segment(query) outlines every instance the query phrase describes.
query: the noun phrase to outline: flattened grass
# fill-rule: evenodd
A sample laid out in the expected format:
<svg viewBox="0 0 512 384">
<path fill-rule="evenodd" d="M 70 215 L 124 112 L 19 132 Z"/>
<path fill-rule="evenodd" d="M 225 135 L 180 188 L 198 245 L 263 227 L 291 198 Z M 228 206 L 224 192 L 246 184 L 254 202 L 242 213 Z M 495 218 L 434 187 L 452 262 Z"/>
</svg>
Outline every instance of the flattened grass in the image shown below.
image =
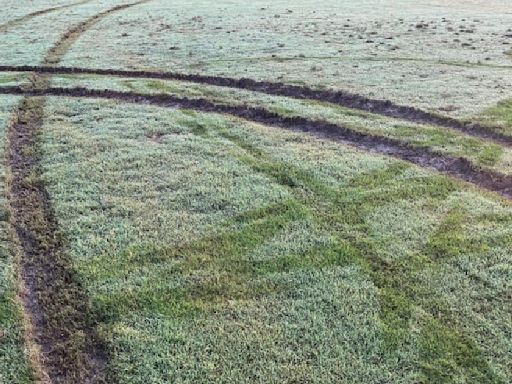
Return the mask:
<svg viewBox="0 0 512 384">
<path fill-rule="evenodd" d="M 43 140 L 45 177 L 52 181 L 50 193 L 72 257 L 96 309 L 103 319 L 100 331 L 112 350 L 111 367 L 125 383 L 361 382 L 506 383 L 512 376 L 508 343 L 511 305 L 506 292 L 511 277 L 512 209 L 509 203 L 495 196 L 410 165 L 303 135 L 196 112 L 132 106 L 127 110 L 112 102 L 50 99 Z"/>
<path fill-rule="evenodd" d="M 343 193 L 321 187 L 306 176 L 293 165 L 275 161 L 263 162 L 260 150 L 253 150 L 243 137 L 233 138 L 232 134 L 223 134 L 236 143 L 244 142 L 241 147 L 252 152 L 258 159 L 252 166 L 257 170 L 273 176 L 280 183 L 284 182 L 293 188 L 301 187 L 317 193 L 319 201 L 311 203 L 320 207 L 331 201 L 330 208 L 320 216 L 321 220 L 328 219 L 326 224 L 332 229 L 335 224 L 343 239 L 350 239 L 350 243 L 357 250 L 373 281 L 380 288 L 381 310 L 386 351 L 400 350 L 407 338 L 411 337 L 411 322 L 415 311 L 420 311 L 421 331 L 418 337 L 420 359 L 416 362 L 420 368 L 420 377 L 427 382 L 506 382 L 506 376 L 501 376 L 489 362 L 472 337 L 479 334 L 466 329 L 467 317 L 454 318 L 451 308 L 432 294 L 430 283 L 418 279 L 427 267 L 433 270 L 444 270 L 450 261 L 464 255 L 485 255 L 494 250 L 489 247 L 489 240 L 496 246 L 495 240 L 475 235 L 468 227 L 468 222 L 478 226 L 478 220 L 471 220 L 470 211 L 458 207 L 450 208 L 442 222 L 437 219 L 438 228 L 428 239 L 428 244 L 422 246 L 423 238 L 435 222 L 427 218 L 436 214 L 432 209 L 458 189 L 454 184 L 437 176 L 421 181 L 421 189 L 414 188 L 414 181 L 409 181 L 407 186 L 394 184 L 395 192 L 387 191 L 386 196 L 367 194 L 358 201 L 353 200 L 357 195 L 352 189 L 349 202 Z M 407 210 L 407 221 L 385 229 L 381 227 L 379 232 L 372 231 L 373 220 L 365 219 L 365 212 L 378 210 L 379 205 L 387 205 L 397 215 L 401 202 L 407 202 L 415 211 Z M 403 257 L 395 260 L 386 257 L 378 246 L 380 238 L 387 233 L 401 248 L 394 249 L 393 255 Z M 510 228 L 511 212 L 509 207 L 500 215 L 499 222 L 508 221 L 507 236 L 497 243 L 510 249 L 512 245 Z M 502 365 L 507 352 L 507 331 L 499 337 L 500 349 L 496 345 L 490 352 L 491 356 L 501 355 L 499 360 Z M 385 171 L 385 180 L 373 171 L 370 178 L 386 184 L 403 171 L 403 167 L 397 166 Z M 416 239 L 405 233 L 403 227 L 417 231 Z M 281 172 L 295 176 L 293 183 L 281 177 Z M 410 222 L 414 216 L 422 217 L 421 221 Z M 502 300 L 497 298 L 497 304 L 503 306 Z M 358 180 L 356 184 L 364 183 L 364 178 Z M 453 276 L 459 274 L 452 269 Z M 333 213 L 339 208 L 340 214 Z M 505 308 L 511 309 L 509 302 Z M 496 324 L 499 329 L 504 324 Z M 503 320 L 511 327 L 504 316 Z M 415 250 L 419 245 L 421 252 Z M 406 249 L 406 255 L 400 255 Z"/>
<path fill-rule="evenodd" d="M 457 157 L 464 157 L 476 164 L 483 167 L 490 168 L 503 173 L 512 173 L 512 150 L 501 145 L 445 128 L 420 124 L 416 124 L 360 111 L 345 108 L 332 104 L 306 100 L 301 100 L 221 87 L 174 81 L 121 79 L 109 79 L 105 77 L 98 77 L 90 76 L 67 76 L 57 77 L 55 81 L 56 85 L 65 87 L 78 86 L 100 89 L 108 88 L 123 91 L 133 91 L 143 93 L 162 93 L 195 98 L 200 97 L 222 104 L 262 107 L 285 117 L 299 116 L 314 119 L 324 120 L 346 126 L 357 131 L 388 137 L 406 142 L 418 147 L 427 147 L 446 154 Z M 500 120 L 489 116 L 487 124 L 494 125 Z"/>
</svg>

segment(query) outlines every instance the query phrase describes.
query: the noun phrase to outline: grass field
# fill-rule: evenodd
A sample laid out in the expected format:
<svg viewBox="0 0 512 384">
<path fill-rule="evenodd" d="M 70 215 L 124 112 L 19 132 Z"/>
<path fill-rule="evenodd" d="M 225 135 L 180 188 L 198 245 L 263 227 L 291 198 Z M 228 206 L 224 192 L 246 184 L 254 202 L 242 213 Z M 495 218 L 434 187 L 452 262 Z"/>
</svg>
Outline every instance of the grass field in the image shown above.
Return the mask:
<svg viewBox="0 0 512 384">
<path fill-rule="evenodd" d="M 512 57 L 512 14 L 508 1 L 324 1 L 173 1 L 23 1 L 14 3 L 0 0 L 0 49 L 10 54 L 0 56 L 0 136 L 3 140 L 0 195 L 0 384 L 327 383 L 440 383 L 509 384 L 512 379 Z"/>
</svg>

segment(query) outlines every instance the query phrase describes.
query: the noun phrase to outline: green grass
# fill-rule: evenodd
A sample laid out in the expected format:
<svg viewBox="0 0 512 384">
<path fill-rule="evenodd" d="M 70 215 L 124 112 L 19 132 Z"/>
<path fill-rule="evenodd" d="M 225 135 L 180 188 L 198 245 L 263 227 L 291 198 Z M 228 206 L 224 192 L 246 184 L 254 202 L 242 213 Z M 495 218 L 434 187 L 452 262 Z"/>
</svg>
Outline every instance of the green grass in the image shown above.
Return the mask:
<svg viewBox="0 0 512 384">
<path fill-rule="evenodd" d="M 202 97 L 217 103 L 233 105 L 247 105 L 266 108 L 283 116 L 299 116 L 315 119 L 324 120 L 349 127 L 357 131 L 388 137 L 406 142 L 418 147 L 428 147 L 445 154 L 457 157 L 465 157 L 477 165 L 493 169 L 505 173 L 512 173 L 512 150 L 500 145 L 454 131 L 439 127 L 410 123 L 397 119 L 388 118 L 345 108 L 326 103 L 265 95 L 259 93 L 226 88 L 173 81 L 116 79 L 109 79 L 104 77 L 80 76 L 74 78 L 68 76 L 56 78 L 55 84 L 63 87 L 78 86 L 101 89 L 106 87 L 123 91 L 134 91 L 144 93 L 164 93 L 174 95 L 192 97 Z"/>
<path fill-rule="evenodd" d="M 444 268 L 437 262 L 440 257 L 446 258 L 458 256 L 462 250 L 477 254 L 486 250 L 482 241 L 466 238 L 462 229 L 455 226 L 456 219 L 468 219 L 460 215 L 446 219 L 440 226 L 438 235 L 431 238 L 436 245 L 433 250 L 426 248 L 425 253 L 421 255 L 410 254 L 406 262 L 374 259 L 379 254 L 370 240 L 355 238 L 351 241 L 360 253 L 373 281 L 380 289 L 382 320 L 384 331 L 383 339 L 387 350 L 394 350 L 409 336 L 407 319 L 411 319 L 413 308 L 418 306 L 427 313 L 424 320 L 430 327 L 423 332 L 428 341 L 419 351 L 424 355 L 419 362 L 421 377 L 428 382 L 452 382 L 457 380 L 495 383 L 501 381 L 489 366 L 471 338 L 466 338 L 463 330 L 451 327 L 450 309 L 446 308 L 443 302 L 430 297 L 423 302 L 422 296 L 428 296 L 429 292 L 420 284 L 416 282 L 416 276 L 432 263 L 434 268 Z M 365 199 L 355 204 L 346 204 L 344 194 L 322 187 L 294 167 L 288 165 L 283 167 L 282 163 L 271 162 L 261 167 L 261 151 L 253 151 L 258 155 L 258 159 L 254 164 L 255 169 L 261 170 L 277 178 L 278 182 L 295 187 L 302 186 L 317 193 L 319 198 L 315 205 L 320 206 L 330 199 L 332 203 L 320 218 L 327 228 L 332 227 L 334 223 L 351 228 L 361 227 L 360 236 L 372 232 L 371 227 L 361 220 L 361 213 L 378 204 L 385 204 L 393 194 L 388 194 L 384 201 L 374 196 L 370 199 Z M 448 183 L 434 183 L 430 195 L 444 197 L 453 190 Z M 409 236 L 400 228 L 396 228 L 394 233 L 404 240 L 409 240 Z M 392 172 L 385 171 L 386 178 L 403 169 L 403 167 L 394 167 Z M 407 191 L 402 198 L 417 198 L 415 192 Z M 421 223 L 414 223 L 418 228 L 430 224 L 427 219 Z M 344 208 L 339 215 L 331 213 L 341 206 Z M 475 249 L 468 245 L 476 242 L 481 246 Z M 381 181 L 379 174 L 372 173 L 371 177 Z M 437 316 L 444 316 L 447 323 L 440 322 Z M 295 181 L 289 182 L 290 175 L 295 176 Z M 342 239 L 348 235 L 343 231 Z M 398 207 L 393 205 L 395 214 Z M 444 226 L 448 227 L 451 231 L 447 232 Z M 417 243 L 422 239 L 417 235 Z M 248 148 L 246 143 L 243 148 Z"/>
<path fill-rule="evenodd" d="M 26 78 L 26 74 L 12 73 L 2 73 L 4 74 L 0 74 L 0 85 L 3 86 L 8 86 L 17 85 Z"/>
<path fill-rule="evenodd" d="M 205 114 L 131 105 L 128 110 L 115 103 L 52 99 L 48 106 L 43 142 L 45 176 L 61 227 L 68 242 L 68 251 L 102 321 L 98 329 L 113 353 L 110 367 L 123 383 L 200 382 L 303 382 L 506 383 L 511 376 L 508 340 L 510 303 L 505 292 L 509 289 L 512 211 L 509 204 L 495 196 L 406 164 L 303 135 Z"/>
<path fill-rule="evenodd" d="M 507 135 L 512 135 L 512 99 L 508 99 L 500 102 L 496 105 L 484 111 L 479 117 L 481 119 L 486 122 L 490 122 L 494 124 L 500 131 Z"/>
<path fill-rule="evenodd" d="M 278 0 L 268 3 L 259 0 L 250 4 L 221 0 L 215 2 L 178 0 L 173 2 L 154 1 L 144 6 L 124 12 L 115 21 L 100 23 L 81 38 L 63 61 L 63 65 L 102 68 L 170 70 L 180 72 L 245 77 L 353 91 L 370 97 L 386 99 L 432 111 L 467 118 L 507 97 L 507 90 L 512 86 L 510 60 L 504 53 L 503 34 L 511 26 L 504 1 L 493 0 L 489 3 L 448 3 L 438 0 L 422 6 L 408 1 L 371 0 L 355 3 L 350 0 L 327 0 L 320 3 L 309 0 Z M 428 28 L 415 28 L 419 22 L 428 23 Z M 459 32 L 460 27 L 470 28 L 472 33 Z M 102 44 L 98 45 L 97 36 L 102 36 Z"/>
<path fill-rule="evenodd" d="M 506 384 L 512 380 L 512 317 L 512 208 L 510 201 L 457 180 L 393 159 L 314 137 L 213 114 L 88 99 L 48 98 L 43 130 L 35 149 L 42 152 L 42 176 L 64 240 L 64 249 L 89 299 L 99 334 L 109 351 L 108 369 L 118 384 L 207 383 L 295 383 Z M 504 4 L 490 0 L 485 5 L 433 2 L 420 8 L 407 1 L 297 1 L 277 0 L 270 4 L 223 1 L 178 2 L 153 1 L 102 20 L 72 45 L 61 65 L 112 68 L 165 70 L 251 78 L 342 89 L 464 118 L 474 116 L 508 134 L 512 125 L 512 106 L 504 90 L 512 82 L 500 37 L 509 25 Z M 393 138 L 469 160 L 478 165 L 506 173 L 512 172 L 512 151 L 504 146 L 436 127 L 415 124 L 320 103 L 182 82 L 82 76 L 55 76 L 54 86 L 82 86 L 205 98 L 223 104 L 261 106 L 284 116 L 301 116 L 343 124 L 355 130 Z M 15 257 L 8 214 L 6 161 L 0 167 L 3 188 L 0 201 L 0 383 L 27 384 L 34 382 L 24 342 Z M 2 64 L 38 64 L 52 43 L 75 23 L 125 0 L 96 1 L 39 17 L 1 35 Z M 461 47 L 470 37 L 457 34 L 458 44 L 446 27 L 475 23 L 471 50 Z M 1 96 L 0 121 L 4 143 L 6 122 L 18 98 Z M 18 85 L 26 75 L 0 73 L 0 85 Z M 23 3 L 0 15 L 2 20 L 26 13 L 30 7 Z M 421 20 L 429 21 L 428 30 L 414 27 Z"/>
</svg>

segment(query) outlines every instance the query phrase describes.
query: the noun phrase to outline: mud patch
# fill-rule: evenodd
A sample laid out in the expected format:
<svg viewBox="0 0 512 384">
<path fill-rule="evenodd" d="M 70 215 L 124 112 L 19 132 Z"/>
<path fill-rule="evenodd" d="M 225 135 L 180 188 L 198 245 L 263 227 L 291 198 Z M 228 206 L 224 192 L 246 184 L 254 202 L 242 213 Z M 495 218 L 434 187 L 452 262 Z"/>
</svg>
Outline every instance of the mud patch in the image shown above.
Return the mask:
<svg viewBox="0 0 512 384">
<path fill-rule="evenodd" d="M 317 90 L 303 86 L 290 85 L 265 81 L 259 81 L 243 78 L 239 79 L 223 77 L 196 75 L 167 72 L 135 71 L 104 69 L 94 69 L 63 67 L 43 68 L 36 66 L 0 66 L 0 71 L 27 72 L 37 71 L 41 73 L 62 74 L 83 74 L 113 76 L 134 78 L 176 80 L 245 90 L 263 93 L 276 96 L 283 96 L 299 99 L 314 100 L 336 104 L 347 108 L 360 110 L 389 117 L 397 118 L 413 122 L 434 125 L 459 131 L 470 135 L 495 141 L 506 146 L 512 145 L 512 137 L 497 132 L 495 127 L 484 126 L 478 123 L 466 122 L 452 118 L 424 111 L 414 107 L 399 105 L 387 100 L 371 99 L 361 95 L 342 91 L 328 90 Z"/>
<path fill-rule="evenodd" d="M 36 142 L 42 123 L 44 98 L 24 98 L 20 103 L 16 117 L 9 129 L 9 141 L 10 145 L 9 162 L 11 177 L 10 191 L 11 223 L 17 235 L 23 251 L 20 263 L 21 277 L 25 289 L 21 294 L 25 310 L 30 316 L 34 339 L 42 354 L 43 369 L 54 383 L 95 383 L 104 381 L 102 375 L 106 358 L 94 332 L 94 319 L 88 306 L 88 301 L 64 253 L 57 223 L 54 217 L 46 190 L 40 176 L 39 155 Z"/>
<path fill-rule="evenodd" d="M 300 117 L 283 117 L 266 109 L 243 106 L 232 106 L 213 103 L 207 100 L 183 98 L 163 94 L 157 95 L 146 95 L 133 92 L 122 92 L 107 90 L 93 90 L 85 88 L 51 88 L 40 90 L 25 90 L 19 87 L 0 87 L 0 93 L 34 96 L 58 96 L 100 98 L 118 100 L 131 103 L 185 109 L 191 109 L 206 112 L 226 114 L 270 126 L 278 127 L 296 131 L 306 132 L 316 136 L 346 143 L 368 151 L 387 155 L 438 171 L 476 185 L 484 189 L 498 193 L 508 199 L 512 199 L 512 176 L 477 167 L 465 158 L 448 156 L 434 151 L 428 148 L 414 147 L 398 140 L 355 131 L 343 126 L 319 120 L 312 120 Z"/>
</svg>

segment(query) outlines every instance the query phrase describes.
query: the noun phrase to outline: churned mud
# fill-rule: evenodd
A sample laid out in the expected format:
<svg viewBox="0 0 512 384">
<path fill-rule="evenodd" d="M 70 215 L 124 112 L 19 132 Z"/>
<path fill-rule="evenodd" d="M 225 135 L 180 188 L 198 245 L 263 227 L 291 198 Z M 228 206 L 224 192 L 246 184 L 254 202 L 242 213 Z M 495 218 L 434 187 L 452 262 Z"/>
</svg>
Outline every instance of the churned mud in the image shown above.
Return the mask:
<svg viewBox="0 0 512 384">
<path fill-rule="evenodd" d="M 51 74 L 90 74 L 112 76 L 177 80 L 253 91 L 273 95 L 329 102 L 350 108 L 415 122 L 440 126 L 498 142 L 508 146 L 512 143 L 512 137 L 501 134 L 490 127 L 469 123 L 417 109 L 342 91 L 318 90 L 306 87 L 257 80 L 161 72 L 55 67 L 82 33 L 112 13 L 149 1 L 144 0 L 117 6 L 93 16 L 69 29 L 47 53 L 40 66 L 0 66 L 0 71 L 33 72 L 29 84 L 22 87 L 1 87 L 0 94 L 13 94 L 23 96 L 9 124 L 8 135 L 9 194 L 11 214 L 10 219 L 20 247 L 20 277 L 22 289 L 20 293 L 25 315 L 29 319 L 31 332 L 28 338 L 40 350 L 41 380 L 53 384 L 86 384 L 111 383 L 116 381 L 108 371 L 108 352 L 96 332 L 97 318 L 91 310 L 87 296 L 65 252 L 65 240 L 61 235 L 42 176 L 41 157 L 38 140 L 43 123 L 45 96 L 112 99 L 124 102 L 225 114 L 270 126 L 309 133 L 316 136 L 352 145 L 367 151 L 384 154 L 441 172 L 512 200 L 512 176 L 480 168 L 463 158 L 448 156 L 427 148 L 414 147 L 398 140 L 355 131 L 342 125 L 299 117 L 284 117 L 263 108 L 217 104 L 201 98 L 182 98 L 165 94 L 155 95 L 82 88 L 56 88 L 51 86 Z M 42 14 L 87 2 L 88 0 L 68 5 L 37 11 L 0 26 L 0 32 Z"/>
<path fill-rule="evenodd" d="M 33 96 L 58 96 L 100 98 L 119 100 L 132 103 L 176 108 L 191 109 L 200 111 L 226 114 L 263 124 L 298 131 L 306 132 L 321 137 L 343 142 L 371 152 L 384 154 L 410 162 L 423 167 L 433 169 L 473 184 L 490 191 L 496 192 L 508 199 L 512 199 L 512 176 L 481 168 L 473 164 L 469 160 L 459 157 L 454 157 L 439 153 L 428 148 L 414 147 L 398 140 L 355 131 L 344 126 L 320 120 L 313 120 L 301 117 L 284 117 L 265 109 L 246 106 L 233 106 L 214 103 L 204 99 L 196 99 L 182 98 L 164 94 L 156 95 L 146 95 L 133 92 L 121 92 L 109 90 L 95 90 L 84 88 L 49 88 L 42 90 L 28 90 L 18 87 L 1 87 L 0 93 L 17 94 Z"/>
<path fill-rule="evenodd" d="M 318 90 L 306 87 L 265 81 L 258 81 L 244 78 L 238 79 L 225 77 L 209 76 L 168 72 L 134 71 L 106 69 L 95 69 L 64 67 L 11 66 L 0 66 L 0 71 L 29 72 L 37 71 L 41 73 L 56 74 L 88 74 L 136 78 L 178 80 L 190 82 L 259 92 L 271 95 L 313 100 L 332 103 L 348 108 L 360 110 L 389 117 L 397 118 L 413 122 L 434 125 L 460 131 L 470 135 L 491 140 L 507 146 L 512 145 L 512 136 L 508 136 L 496 131 L 493 127 L 488 127 L 477 123 L 467 122 L 444 116 L 424 111 L 415 107 L 399 105 L 387 100 L 371 99 L 361 95 L 342 91 L 328 90 Z"/>
</svg>

